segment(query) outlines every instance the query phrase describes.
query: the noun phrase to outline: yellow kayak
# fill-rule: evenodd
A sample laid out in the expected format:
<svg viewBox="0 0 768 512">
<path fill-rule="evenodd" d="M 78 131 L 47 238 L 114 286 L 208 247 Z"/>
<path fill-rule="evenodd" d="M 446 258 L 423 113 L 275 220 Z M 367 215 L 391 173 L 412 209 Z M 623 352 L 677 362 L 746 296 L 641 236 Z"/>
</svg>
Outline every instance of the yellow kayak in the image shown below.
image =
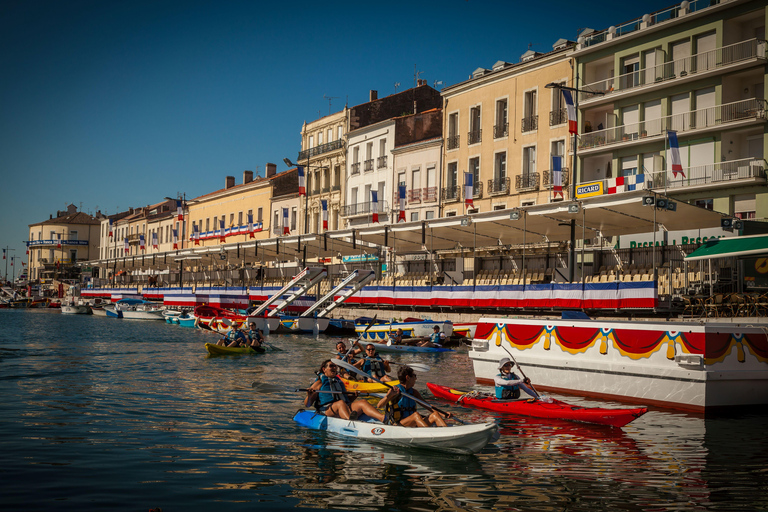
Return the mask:
<svg viewBox="0 0 768 512">
<path fill-rule="evenodd" d="M 251 347 L 229 347 L 208 343 L 204 345 L 210 355 L 223 355 L 246 354 L 256 354 L 265 352 L 265 349 L 261 348 L 255 349 Z"/>
<path fill-rule="evenodd" d="M 353 381 L 341 378 L 347 390 L 350 391 L 366 393 L 385 393 L 390 390 L 388 387 L 382 384 L 373 382 L 373 383 Z M 397 380 L 386 382 L 391 386 L 395 386 L 401 383 Z"/>
</svg>

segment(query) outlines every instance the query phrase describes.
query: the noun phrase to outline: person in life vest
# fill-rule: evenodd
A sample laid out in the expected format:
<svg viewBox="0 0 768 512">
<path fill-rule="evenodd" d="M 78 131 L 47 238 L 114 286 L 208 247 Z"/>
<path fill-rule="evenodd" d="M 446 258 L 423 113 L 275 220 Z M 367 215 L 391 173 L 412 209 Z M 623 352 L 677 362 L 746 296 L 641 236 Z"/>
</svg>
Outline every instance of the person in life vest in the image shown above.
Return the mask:
<svg viewBox="0 0 768 512">
<path fill-rule="evenodd" d="M 357 362 L 354 366 L 361 369 L 365 373 L 369 374 L 381 381 L 388 381 L 393 380 L 386 374 L 391 371 L 391 369 L 388 361 L 382 359 L 380 355 L 376 352 L 374 345 L 368 344 L 365 350 L 365 357 Z M 371 382 L 375 382 L 371 379 L 367 379 Z"/>
<path fill-rule="evenodd" d="M 229 347 L 234 347 L 247 346 L 248 342 L 245 334 L 238 328 L 232 327 L 224 338 L 220 339 L 216 344 Z"/>
<path fill-rule="evenodd" d="M 305 402 L 305 407 L 315 406 L 318 412 L 330 417 L 336 417 L 348 420 L 355 420 L 359 415 L 364 414 L 379 421 L 384 421 L 384 415 L 366 400 L 359 398 L 352 401 L 354 394 L 346 392 L 344 384 L 337 375 L 338 367 L 329 359 L 322 363 L 318 378 L 307 391 Z"/>
<path fill-rule="evenodd" d="M 515 399 L 519 398 L 521 389 L 534 398 L 538 395 L 529 387 L 530 383 L 530 379 L 522 379 L 512 372 L 514 364 L 510 359 L 505 357 L 500 360 L 498 366 L 500 373 L 494 378 L 496 397 L 498 399 Z"/>
<path fill-rule="evenodd" d="M 263 332 L 261 329 L 257 329 L 253 323 L 251 323 L 247 336 L 248 346 L 249 346 L 255 349 L 261 348 L 264 337 L 263 336 Z"/>
<path fill-rule="evenodd" d="M 381 399 L 377 405 L 378 408 L 386 408 L 385 423 L 398 423 L 403 426 L 410 427 L 447 426 L 445 419 L 452 417 L 450 413 L 445 415 L 433 410 L 428 417 L 422 416 L 417 410 L 417 402 L 410 397 L 403 394 L 405 393 L 421 400 L 424 400 L 418 390 L 414 389 L 417 377 L 413 369 L 407 366 L 402 366 L 398 372 L 398 377 L 400 384 L 391 388 L 385 397 Z"/>
<path fill-rule="evenodd" d="M 440 331 L 440 325 L 433 325 L 433 332 L 428 339 L 426 339 L 422 342 L 418 343 L 418 346 L 436 348 L 440 348 L 443 339 L 442 334 Z"/>
<path fill-rule="evenodd" d="M 338 341 L 336 345 L 337 353 L 337 358 L 352 365 L 356 364 L 358 360 L 354 356 L 361 354 L 363 351 L 359 344 L 359 340 L 353 340 L 353 345 L 348 351 L 344 341 Z M 357 375 L 350 373 L 346 368 L 340 368 L 339 371 L 342 378 L 349 380 L 357 380 Z"/>
</svg>

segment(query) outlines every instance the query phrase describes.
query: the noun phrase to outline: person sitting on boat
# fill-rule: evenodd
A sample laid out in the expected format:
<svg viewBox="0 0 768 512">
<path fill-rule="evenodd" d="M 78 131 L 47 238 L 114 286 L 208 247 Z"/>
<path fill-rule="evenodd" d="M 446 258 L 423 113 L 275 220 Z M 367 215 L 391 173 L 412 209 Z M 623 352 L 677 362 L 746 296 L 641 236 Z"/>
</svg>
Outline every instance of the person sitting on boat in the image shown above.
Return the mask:
<svg viewBox="0 0 768 512">
<path fill-rule="evenodd" d="M 232 327 L 229 331 L 226 336 L 217 342 L 217 345 L 221 345 L 229 347 L 234 347 L 247 346 L 248 342 L 245 334 L 238 328 Z"/>
<path fill-rule="evenodd" d="M 255 328 L 253 324 L 251 324 L 251 327 L 247 333 L 247 337 L 249 341 L 248 345 L 253 348 L 260 348 L 264 339 L 263 334 L 263 330 Z"/>
<path fill-rule="evenodd" d="M 338 341 L 336 345 L 338 359 L 353 365 L 358 361 L 354 356 L 361 354 L 363 351 L 359 344 L 359 340 L 354 340 L 352 346 L 348 352 L 346 345 L 344 341 Z M 357 348 L 353 347 L 357 346 Z"/>
<path fill-rule="evenodd" d="M 498 366 L 500 373 L 494 378 L 496 397 L 498 399 L 519 399 L 521 389 L 534 398 L 538 395 L 529 387 L 530 383 L 530 379 L 522 379 L 512 372 L 514 364 L 510 359 L 505 357 L 500 360 Z"/>
<path fill-rule="evenodd" d="M 433 332 L 431 336 L 418 344 L 418 346 L 424 347 L 437 348 L 441 348 L 442 336 L 439 325 L 433 325 Z"/>
<path fill-rule="evenodd" d="M 404 333 L 402 328 L 397 328 L 396 332 L 394 334 L 390 334 L 390 339 L 391 337 L 392 344 L 398 345 L 402 345 L 404 342 Z"/>
<path fill-rule="evenodd" d="M 410 397 L 402 395 L 405 393 L 421 400 L 424 400 L 418 390 L 414 389 L 417 377 L 415 371 L 408 366 L 402 366 L 398 372 L 398 377 L 400 384 L 391 388 L 385 397 L 381 399 L 377 405 L 378 408 L 386 408 L 387 413 L 384 417 L 392 423 L 398 423 L 403 426 L 410 427 L 447 426 L 445 420 L 451 417 L 450 412 L 445 415 L 433 410 L 430 415 L 426 418 L 417 411 L 417 402 Z"/>
<path fill-rule="evenodd" d="M 363 372 L 371 375 L 382 381 L 388 381 L 393 380 L 386 374 L 391 371 L 391 369 L 388 361 L 382 359 L 380 355 L 376 351 L 374 344 L 367 344 L 365 351 L 365 357 L 357 362 L 355 366 L 362 369 Z M 366 380 L 373 382 L 370 378 Z"/>
<path fill-rule="evenodd" d="M 305 407 L 315 406 L 318 412 L 330 417 L 337 417 L 347 420 L 355 420 L 359 415 L 364 414 L 383 423 L 385 415 L 379 411 L 367 401 L 361 398 L 352 400 L 343 383 L 337 375 L 338 367 L 329 359 L 322 363 L 318 378 L 309 388 L 305 400 Z"/>
</svg>

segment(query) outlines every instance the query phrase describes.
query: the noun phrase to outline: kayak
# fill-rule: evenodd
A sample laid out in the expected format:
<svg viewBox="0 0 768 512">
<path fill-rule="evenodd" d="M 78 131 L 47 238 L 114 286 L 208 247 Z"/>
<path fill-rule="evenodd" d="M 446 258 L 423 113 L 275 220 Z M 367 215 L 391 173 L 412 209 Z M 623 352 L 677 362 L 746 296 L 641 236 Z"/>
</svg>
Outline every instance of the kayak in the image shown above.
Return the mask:
<svg viewBox="0 0 768 512">
<path fill-rule="evenodd" d="M 362 345 L 366 345 L 370 344 L 374 346 L 378 352 L 398 352 L 421 353 L 432 353 L 453 352 L 455 350 L 441 347 L 423 347 L 412 345 L 388 345 L 385 343 L 377 343 L 366 341 L 362 343 Z"/>
<path fill-rule="evenodd" d="M 372 383 L 349 380 L 341 378 L 347 390 L 356 392 L 367 393 L 385 393 L 389 391 L 388 387 L 382 384 L 374 382 Z M 395 380 L 386 382 L 391 386 L 397 386 L 401 381 Z"/>
<path fill-rule="evenodd" d="M 205 347 L 210 355 L 225 355 L 248 354 L 264 353 L 265 349 L 262 347 L 255 349 L 251 347 L 227 347 L 206 342 Z"/>
<path fill-rule="evenodd" d="M 542 418 L 549 418 L 575 421 L 620 427 L 624 426 L 647 412 L 646 407 L 612 409 L 596 407 L 581 407 L 554 399 L 539 400 L 531 399 L 501 400 L 489 395 L 463 392 L 449 387 L 431 383 L 427 383 L 428 389 L 435 397 L 468 406 L 503 413 Z"/>
<path fill-rule="evenodd" d="M 471 454 L 479 452 L 490 442 L 498 438 L 498 426 L 493 422 L 477 424 L 442 427 L 405 427 L 397 425 L 385 425 L 364 415 L 355 421 L 328 417 L 313 411 L 299 410 L 293 418 L 299 424 L 311 429 L 325 431 L 339 436 L 356 438 L 366 441 L 405 447 L 433 450 L 450 453 Z"/>
</svg>

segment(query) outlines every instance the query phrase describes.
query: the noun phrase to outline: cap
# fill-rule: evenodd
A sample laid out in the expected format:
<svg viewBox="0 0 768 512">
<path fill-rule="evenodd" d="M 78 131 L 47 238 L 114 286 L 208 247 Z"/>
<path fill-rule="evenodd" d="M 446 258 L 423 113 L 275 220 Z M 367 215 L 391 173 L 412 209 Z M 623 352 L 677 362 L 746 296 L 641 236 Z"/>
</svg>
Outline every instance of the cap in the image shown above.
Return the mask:
<svg viewBox="0 0 768 512">
<path fill-rule="evenodd" d="M 512 364 L 513 367 L 514 365 L 510 359 L 505 357 L 500 360 L 498 365 L 498 369 L 501 369 L 504 365 L 508 364 Z"/>
</svg>

